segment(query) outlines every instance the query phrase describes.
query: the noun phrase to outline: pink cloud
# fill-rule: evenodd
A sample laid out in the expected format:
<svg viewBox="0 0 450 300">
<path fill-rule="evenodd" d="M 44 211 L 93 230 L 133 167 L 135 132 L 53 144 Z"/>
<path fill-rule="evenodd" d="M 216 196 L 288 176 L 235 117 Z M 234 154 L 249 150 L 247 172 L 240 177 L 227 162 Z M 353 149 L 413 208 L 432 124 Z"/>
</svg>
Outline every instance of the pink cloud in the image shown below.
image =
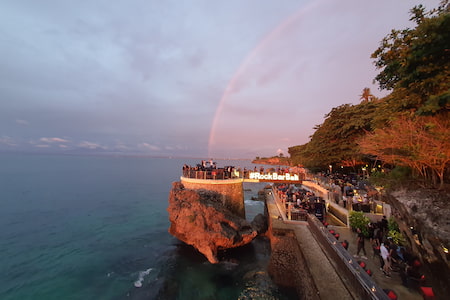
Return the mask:
<svg viewBox="0 0 450 300">
<path fill-rule="evenodd" d="M 54 137 L 52 138 L 44 137 L 40 139 L 41 142 L 48 143 L 67 143 L 70 141 L 65 139 Z"/>
</svg>

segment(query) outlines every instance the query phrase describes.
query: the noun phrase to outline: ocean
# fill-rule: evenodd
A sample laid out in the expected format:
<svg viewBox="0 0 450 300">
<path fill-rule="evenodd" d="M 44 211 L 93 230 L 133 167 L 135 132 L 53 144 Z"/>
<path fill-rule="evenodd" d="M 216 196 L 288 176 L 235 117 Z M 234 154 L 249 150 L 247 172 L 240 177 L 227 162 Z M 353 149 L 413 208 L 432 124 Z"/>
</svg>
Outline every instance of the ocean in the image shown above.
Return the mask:
<svg viewBox="0 0 450 300">
<path fill-rule="evenodd" d="M 179 181 L 183 164 L 196 165 L 199 160 L 183 159 L 128 157 L 0 154 L 0 300 L 43 299 L 252 299 L 264 297 L 268 299 L 288 299 L 289 295 L 278 290 L 266 276 L 265 270 L 270 254 L 270 243 L 264 238 L 255 239 L 251 244 L 241 248 L 227 251 L 223 255 L 223 263 L 212 265 L 193 248 L 179 241 L 168 233 L 169 223 L 167 209 L 169 192 L 174 181 Z M 264 185 L 247 183 L 244 187 L 247 219 L 251 220 L 257 214 L 263 212 L 263 203 L 251 200 Z M 251 161 L 217 161 L 218 166 L 230 165 L 252 168 Z"/>
</svg>

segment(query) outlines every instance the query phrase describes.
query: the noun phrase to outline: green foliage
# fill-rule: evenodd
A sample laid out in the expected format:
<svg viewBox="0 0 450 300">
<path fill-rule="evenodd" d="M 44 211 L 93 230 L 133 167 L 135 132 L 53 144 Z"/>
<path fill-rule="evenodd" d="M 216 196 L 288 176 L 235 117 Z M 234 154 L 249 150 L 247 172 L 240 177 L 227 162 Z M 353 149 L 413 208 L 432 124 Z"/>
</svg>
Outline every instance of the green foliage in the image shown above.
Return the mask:
<svg viewBox="0 0 450 300">
<path fill-rule="evenodd" d="M 406 240 L 402 233 L 400 232 L 399 227 L 394 217 L 390 217 L 388 220 L 388 232 L 387 236 L 391 238 L 395 244 L 400 246 L 405 245 Z"/>
<path fill-rule="evenodd" d="M 395 218 L 391 217 L 388 220 L 388 230 L 391 231 L 395 231 L 399 232 L 399 227 L 396 221 L 395 222 Z"/>
<path fill-rule="evenodd" d="M 350 227 L 356 230 L 358 227 L 367 238 L 369 236 L 368 227 L 369 222 L 370 224 L 370 220 L 369 218 L 365 216 L 363 212 L 356 211 L 352 211 L 349 213 L 349 217 Z"/>
<path fill-rule="evenodd" d="M 376 171 L 372 173 L 369 179 L 370 183 L 376 186 L 383 186 L 386 188 L 390 188 L 403 185 L 409 182 L 412 178 L 412 173 L 409 167 L 400 166 L 396 166 L 390 171 L 386 172 Z"/>
<path fill-rule="evenodd" d="M 310 169 L 328 169 L 328 165 L 341 165 L 355 168 L 356 166 L 365 164 L 364 159 L 359 150 L 357 143 L 358 138 L 362 136 L 365 132 L 372 130 L 372 121 L 376 113 L 379 102 L 364 102 L 357 105 L 344 104 L 331 110 L 325 117 L 324 123 L 315 127 L 316 130 L 307 144 L 291 147 L 288 150 L 294 164 L 300 164 Z"/>
<path fill-rule="evenodd" d="M 392 238 L 393 242 L 397 245 L 400 246 L 405 245 L 406 241 L 406 240 L 402 233 L 398 231 L 394 230 L 389 230 L 388 233 L 388 237 Z"/>
<path fill-rule="evenodd" d="M 375 66 L 382 71 L 375 78 L 381 89 L 393 90 L 392 97 L 388 98 L 391 111 L 413 110 L 421 114 L 434 114 L 450 108 L 450 56 L 450 15 L 448 9 L 443 5 L 437 9 L 426 12 L 422 5 L 414 7 L 411 11 L 411 20 L 415 21 L 417 25 L 414 29 L 394 30 L 382 40 L 380 46 L 372 55 L 375 60 Z"/>
<path fill-rule="evenodd" d="M 361 103 L 357 105 L 344 104 L 334 108 L 326 115 L 323 123 L 314 127 L 315 131 L 307 144 L 290 147 L 289 152 L 293 164 L 302 165 L 312 171 L 328 170 L 328 165 L 350 167 L 355 171 L 360 165 L 371 164 L 371 159 L 395 167 L 390 173 L 375 173 L 370 176 L 373 183 L 387 187 L 407 183 L 417 175 L 426 181 L 439 179 L 441 189 L 444 185 L 444 179 L 449 170 L 448 156 L 450 157 L 448 144 L 450 136 L 448 122 L 450 107 L 450 8 L 449 0 L 443 0 L 437 9 L 427 11 L 420 5 L 411 9 L 411 20 L 416 23 L 416 27 L 399 30 L 393 30 L 381 42 L 379 47 L 372 55 L 375 65 L 381 71 L 375 78 L 381 89 L 393 91 L 383 99 L 378 99 L 371 94 L 369 88 L 364 88 L 360 97 Z M 423 125 L 428 122 L 434 126 Z M 433 117 L 435 121 L 426 119 Z M 388 132 L 382 135 L 382 131 Z"/>
<path fill-rule="evenodd" d="M 412 174 L 411 168 L 403 166 L 395 166 L 391 171 L 389 174 L 390 178 L 394 180 L 401 181 L 405 181 L 411 178 Z"/>
</svg>

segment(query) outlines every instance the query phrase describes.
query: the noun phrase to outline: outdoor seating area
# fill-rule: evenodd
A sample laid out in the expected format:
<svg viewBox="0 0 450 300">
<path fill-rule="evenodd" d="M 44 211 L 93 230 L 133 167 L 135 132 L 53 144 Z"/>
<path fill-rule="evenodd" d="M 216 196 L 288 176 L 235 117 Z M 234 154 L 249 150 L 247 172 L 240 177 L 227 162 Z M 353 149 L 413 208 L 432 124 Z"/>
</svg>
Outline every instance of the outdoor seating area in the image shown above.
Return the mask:
<svg viewBox="0 0 450 300">
<path fill-rule="evenodd" d="M 281 203 L 284 207 L 286 212 L 286 219 L 291 220 L 306 221 L 308 213 L 313 214 L 320 220 L 324 219 L 326 212 L 326 207 L 324 199 L 316 196 L 313 192 L 300 187 L 294 184 L 274 184 L 274 191 Z"/>
</svg>

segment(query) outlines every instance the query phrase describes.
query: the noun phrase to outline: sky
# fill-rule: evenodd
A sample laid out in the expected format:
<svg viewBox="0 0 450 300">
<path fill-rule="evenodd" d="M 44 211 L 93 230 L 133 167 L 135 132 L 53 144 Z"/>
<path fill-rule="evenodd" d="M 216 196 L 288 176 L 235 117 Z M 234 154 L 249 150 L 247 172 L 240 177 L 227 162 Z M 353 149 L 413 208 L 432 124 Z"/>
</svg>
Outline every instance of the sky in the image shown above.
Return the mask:
<svg viewBox="0 0 450 300">
<path fill-rule="evenodd" d="M 321 124 L 331 109 L 345 103 L 358 104 L 363 88 L 369 87 L 375 96 L 384 96 L 388 92 L 379 90 L 373 79 L 379 71 L 375 69 L 371 55 L 390 31 L 414 26 L 409 20 L 409 9 L 423 2 L 426 8 L 435 8 L 439 1 L 389 0 L 368 1 L 354 0 L 282 0 L 230 0 L 226 1 L 204 0 L 131 0 L 127 1 L 5 0 L 0 2 L 0 152 L 23 152 L 77 154 L 101 154 L 220 158 L 251 158 L 287 154 L 288 147 L 307 143 L 315 125 Z"/>
</svg>

